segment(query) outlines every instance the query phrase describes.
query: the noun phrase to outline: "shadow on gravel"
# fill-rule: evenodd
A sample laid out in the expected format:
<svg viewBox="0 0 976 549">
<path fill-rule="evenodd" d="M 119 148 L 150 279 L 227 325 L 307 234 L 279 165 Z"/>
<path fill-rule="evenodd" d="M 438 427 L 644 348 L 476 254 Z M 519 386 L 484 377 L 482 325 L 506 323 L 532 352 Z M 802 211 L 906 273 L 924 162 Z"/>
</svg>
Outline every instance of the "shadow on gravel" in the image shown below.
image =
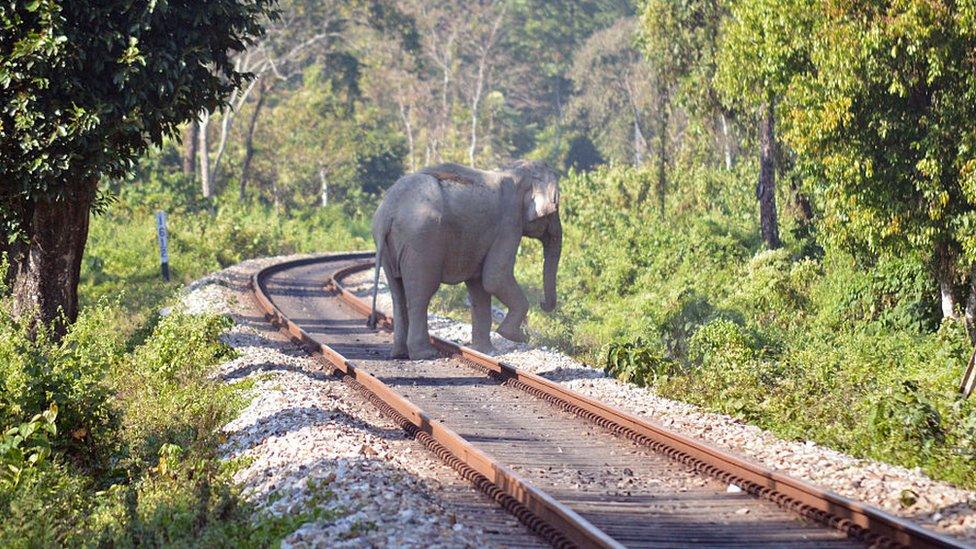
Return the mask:
<svg viewBox="0 0 976 549">
<path fill-rule="evenodd" d="M 551 381 L 557 382 L 561 382 L 579 380 L 602 379 L 607 377 L 601 370 L 593 369 L 583 369 L 579 368 L 567 369 L 558 368 L 553 370 L 538 372 L 536 374 Z"/>
<path fill-rule="evenodd" d="M 287 408 L 260 418 L 253 423 L 227 433 L 231 439 L 228 445 L 233 457 L 237 457 L 242 453 L 263 443 L 271 436 L 278 437 L 310 427 L 340 424 L 380 438 L 401 440 L 407 437 L 405 432 L 397 428 L 390 429 L 377 426 L 337 409 L 328 410 L 313 406 Z"/>
<path fill-rule="evenodd" d="M 300 374 L 318 381 L 323 381 L 334 379 L 331 375 L 324 372 L 315 372 L 299 366 L 269 362 L 265 362 L 258 364 L 253 364 L 221 374 L 218 378 L 223 381 L 231 381 L 245 378 L 253 374 L 265 372 L 288 372 Z"/>
</svg>

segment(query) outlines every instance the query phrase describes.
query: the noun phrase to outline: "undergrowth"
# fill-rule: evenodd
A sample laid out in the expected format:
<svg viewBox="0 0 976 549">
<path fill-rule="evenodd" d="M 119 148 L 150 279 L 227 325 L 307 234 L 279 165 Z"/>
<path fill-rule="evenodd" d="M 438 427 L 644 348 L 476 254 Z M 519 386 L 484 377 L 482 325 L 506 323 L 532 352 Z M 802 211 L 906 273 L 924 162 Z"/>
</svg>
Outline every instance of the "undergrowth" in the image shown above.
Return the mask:
<svg viewBox="0 0 976 549">
<path fill-rule="evenodd" d="M 224 440 L 219 428 L 235 417 L 246 403 L 248 383 L 227 384 L 212 378 L 212 366 L 232 358 L 232 350 L 218 340 L 231 321 L 216 315 L 186 315 L 174 306 L 176 293 L 187 282 L 246 259 L 281 254 L 366 248 L 367 223 L 350 223 L 338 207 L 302 212 L 275 211 L 274 206 L 258 203 L 238 204 L 231 196 L 219 196 L 212 207 L 197 200 L 194 181 L 150 162 L 138 181 L 121 187 L 106 211 L 93 217 L 81 275 L 82 312 L 66 336 L 57 342 L 43 332 L 33 340 L 11 314 L 9 300 L 0 298 L 0 547 L 77 546 L 147 546 L 264 547 L 273 545 L 307 521 L 328 518 L 321 507 L 276 517 L 261 514 L 241 496 L 231 477 L 241 462 L 220 460 L 216 451 Z M 160 208 L 169 214 L 171 282 L 161 279 L 154 214 Z M 176 311 L 160 317 L 159 309 Z M 332 498 L 324 488 L 320 498 Z"/>
<path fill-rule="evenodd" d="M 589 174 L 573 174 L 562 180 L 564 243 L 558 283 L 560 306 L 551 316 L 533 308 L 529 322 L 538 344 L 555 346 L 626 381 L 653 388 L 659 395 L 691 402 L 771 430 L 789 439 L 811 440 L 856 455 L 925 470 L 931 476 L 976 489 L 976 400 L 963 400 L 956 389 L 972 349 L 960 322 L 940 319 L 936 288 L 923 259 L 911 255 L 857 260 L 843 250 L 822 249 L 812 231 L 790 216 L 788 196 L 781 198 L 785 247 L 767 252 L 759 240 L 750 191 L 751 172 L 744 166 L 741 173 L 700 169 L 679 175 L 663 215 L 656 203 L 638 204 L 634 198 L 654 171 L 608 167 Z M 520 252 L 516 273 L 535 303 L 541 298 L 541 245 L 525 240 Z M 463 295 L 457 290 L 440 305 L 462 307 Z"/>
</svg>

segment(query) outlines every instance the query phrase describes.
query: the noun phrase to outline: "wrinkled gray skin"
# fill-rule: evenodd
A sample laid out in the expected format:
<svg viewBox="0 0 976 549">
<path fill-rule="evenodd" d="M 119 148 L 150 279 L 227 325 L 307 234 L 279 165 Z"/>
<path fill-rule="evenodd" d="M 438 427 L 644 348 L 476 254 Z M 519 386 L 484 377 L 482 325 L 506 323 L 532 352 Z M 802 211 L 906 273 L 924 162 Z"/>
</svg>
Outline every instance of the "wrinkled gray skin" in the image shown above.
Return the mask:
<svg viewBox="0 0 976 549">
<path fill-rule="evenodd" d="M 389 283 L 393 301 L 394 343 L 393 358 L 428 359 L 439 355 L 429 341 L 427 314 L 429 302 L 441 283 L 466 283 L 472 306 L 472 347 L 484 352 L 493 351 L 489 336 L 491 325 L 491 297 L 496 296 L 509 310 L 496 332 L 509 340 L 523 342 L 528 339 L 521 328 L 528 311 L 528 300 L 514 277 L 514 265 L 521 237 L 541 239 L 544 249 L 544 299 L 540 307 L 549 313 L 556 306 L 556 275 L 561 252 L 562 234 L 558 210 L 559 192 L 556 174 L 542 162 L 519 161 L 497 172 L 483 171 L 452 164 L 434 166 L 402 177 L 386 193 L 373 218 L 372 231 L 378 254 L 376 277 L 381 264 Z M 371 325 L 375 325 L 375 289 Z"/>
</svg>

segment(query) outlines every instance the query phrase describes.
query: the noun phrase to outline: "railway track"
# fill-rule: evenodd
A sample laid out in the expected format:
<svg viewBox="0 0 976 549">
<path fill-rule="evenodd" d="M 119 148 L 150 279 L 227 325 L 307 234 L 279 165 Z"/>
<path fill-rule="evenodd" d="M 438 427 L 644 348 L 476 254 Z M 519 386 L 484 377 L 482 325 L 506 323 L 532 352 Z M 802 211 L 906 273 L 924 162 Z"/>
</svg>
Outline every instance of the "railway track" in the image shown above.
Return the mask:
<svg viewBox="0 0 976 549">
<path fill-rule="evenodd" d="M 552 545 L 559 547 L 793 546 L 828 547 L 877 546 L 966 547 L 961 543 L 894 516 L 800 481 L 628 414 L 469 349 L 438 338 L 431 338 L 444 357 L 430 362 L 386 359 L 392 339 L 390 319 L 380 318 L 386 330 L 374 331 L 364 327 L 369 306 L 342 286 L 343 278 L 372 266 L 372 253 L 350 253 L 282 262 L 255 273 L 252 283 L 256 299 L 271 320 L 430 450 Z"/>
</svg>

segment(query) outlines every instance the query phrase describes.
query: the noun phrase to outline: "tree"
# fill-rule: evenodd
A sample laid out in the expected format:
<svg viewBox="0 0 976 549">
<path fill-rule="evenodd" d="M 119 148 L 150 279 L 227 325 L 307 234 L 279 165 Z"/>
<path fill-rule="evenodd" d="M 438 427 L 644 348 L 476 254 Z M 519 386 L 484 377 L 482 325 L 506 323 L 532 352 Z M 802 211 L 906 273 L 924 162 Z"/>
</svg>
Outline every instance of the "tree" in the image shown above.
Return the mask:
<svg viewBox="0 0 976 549">
<path fill-rule="evenodd" d="M 644 51 L 659 82 L 660 90 L 683 108 L 691 122 L 703 128 L 704 132 L 715 136 L 715 141 L 721 148 L 726 168 L 732 167 L 736 142 L 730 110 L 723 106 L 714 83 L 717 64 L 720 30 L 728 15 L 728 2 L 724 0 L 644 0 L 641 12 L 641 40 Z M 666 123 L 667 112 L 663 111 L 659 122 Z"/>
<path fill-rule="evenodd" d="M 474 13 L 469 16 L 468 25 L 463 34 L 470 38 L 465 42 L 469 47 L 468 53 L 470 60 L 464 65 L 472 67 L 473 73 L 462 81 L 466 83 L 463 87 L 469 103 L 470 133 L 467 154 L 469 166 L 474 166 L 478 147 L 479 123 L 483 100 L 486 90 L 491 86 L 493 69 L 498 65 L 497 44 L 501 37 L 507 11 L 507 4 L 503 3 L 499 8 L 490 2 L 473 9 Z"/>
<path fill-rule="evenodd" d="M 812 164 L 826 237 L 835 244 L 869 255 L 917 251 L 928 257 L 941 297 L 944 317 L 957 316 L 960 286 L 968 287 L 967 320 L 971 335 L 976 314 L 976 153 L 976 132 L 972 123 L 976 116 L 976 17 L 976 2 L 969 0 L 954 3 L 923 0 L 870 0 L 853 5 L 829 1 L 810 56 L 813 68 L 798 79 L 787 98 L 789 109 L 787 141 Z"/>
<path fill-rule="evenodd" d="M 87 238 L 89 215 L 105 201 L 97 189 L 101 177 L 123 177 L 146 148 L 178 133 L 179 125 L 195 117 L 199 111 L 219 109 L 227 95 L 247 83 L 247 75 L 234 69 L 231 56 L 245 48 L 250 38 L 262 32 L 261 21 L 272 14 L 272 0 L 218 0 L 178 3 L 143 1 L 65 2 L 41 1 L 0 5 L 0 160 L 2 239 L 12 265 L 14 312 L 36 331 L 41 324 L 53 325 L 54 335 L 61 335 L 78 314 L 77 286 L 81 260 Z"/>
<path fill-rule="evenodd" d="M 634 18 L 622 18 L 610 28 L 594 33 L 577 53 L 570 75 L 573 80 L 575 93 L 570 100 L 568 112 L 598 145 L 601 156 L 612 161 L 642 165 L 648 150 L 648 144 L 656 128 L 650 128 L 650 122 L 658 117 L 657 111 L 661 106 L 652 71 L 635 47 L 636 29 Z"/>
<path fill-rule="evenodd" d="M 760 207 L 760 221 L 762 238 L 768 248 L 778 248 L 780 244 L 776 203 L 776 164 L 778 141 L 776 134 L 777 104 L 786 92 L 793 78 L 809 70 L 809 40 L 814 28 L 816 8 L 813 0 L 743 0 L 734 4 L 727 24 L 723 26 L 722 43 L 718 59 L 716 84 L 726 103 L 730 105 L 741 104 L 758 114 L 760 142 L 760 170 L 756 191 Z"/>
<path fill-rule="evenodd" d="M 281 102 L 268 111 L 268 121 L 257 130 L 255 137 L 265 150 L 273 151 L 272 155 L 255 157 L 254 170 L 259 187 L 278 208 L 313 208 L 323 203 L 322 197 L 327 194 L 330 201 L 340 200 L 351 210 L 360 206 L 358 197 L 364 194 L 379 194 L 402 174 L 404 150 L 403 141 L 395 130 L 395 121 L 390 114 L 363 105 L 349 89 L 337 86 L 322 67 L 310 66 L 303 75 L 302 83 L 289 93 L 280 95 Z"/>
<path fill-rule="evenodd" d="M 350 91 L 352 95 L 358 95 L 362 68 L 360 36 L 365 28 L 388 34 L 397 46 L 409 51 L 417 48 L 417 37 L 413 21 L 397 8 L 393 0 L 277 0 L 279 17 L 267 24 L 265 34 L 245 51 L 235 56 L 236 70 L 251 72 L 254 76 L 249 85 L 233 93 L 225 107 L 213 116 L 221 122 L 211 172 L 214 186 L 220 186 L 221 160 L 233 161 L 231 137 L 235 120 L 240 112 L 248 111 L 243 130 L 238 196 L 243 201 L 252 175 L 251 168 L 256 152 L 255 133 L 268 108 L 287 100 L 288 96 L 303 84 L 302 77 L 310 67 L 319 67 L 329 77 L 318 81 L 329 81 Z"/>
<path fill-rule="evenodd" d="M 248 85 L 233 90 L 228 100 L 219 113 L 220 131 L 213 163 L 209 161 L 210 153 L 208 142 L 209 122 L 217 113 L 204 113 L 198 128 L 201 153 L 201 177 L 204 198 L 209 199 L 218 183 L 222 161 L 228 146 L 231 130 L 237 114 L 255 91 L 257 95 L 245 131 L 245 154 L 239 184 L 239 198 L 243 201 L 249 176 L 250 156 L 253 156 L 253 135 L 267 98 L 280 85 L 286 84 L 301 73 L 310 64 L 336 52 L 336 45 L 343 42 L 346 23 L 344 10 L 332 2 L 311 2 L 299 0 L 277 1 L 279 10 L 274 21 L 269 21 L 260 40 L 255 40 L 251 47 L 237 54 L 234 59 L 234 70 L 254 75 Z"/>
</svg>

